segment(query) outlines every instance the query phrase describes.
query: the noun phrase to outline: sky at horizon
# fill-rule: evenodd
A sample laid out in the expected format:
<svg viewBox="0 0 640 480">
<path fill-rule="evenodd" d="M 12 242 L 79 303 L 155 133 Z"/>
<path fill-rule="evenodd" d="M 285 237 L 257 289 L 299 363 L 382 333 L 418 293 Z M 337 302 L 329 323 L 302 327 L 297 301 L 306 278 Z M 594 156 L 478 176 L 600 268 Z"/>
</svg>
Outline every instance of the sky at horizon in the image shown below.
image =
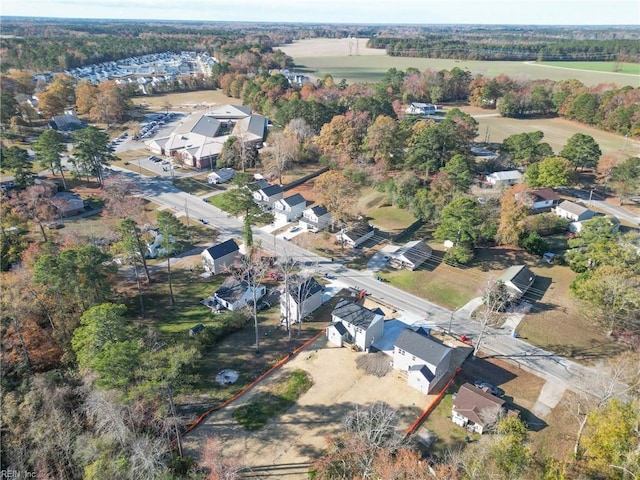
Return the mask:
<svg viewBox="0 0 640 480">
<path fill-rule="evenodd" d="M 4 16 L 123 19 L 273 22 L 392 24 L 494 24 L 517 25 L 640 25 L 640 1 L 634 0 L 396 0 L 239 0 L 233 1 L 211 0 L 1 0 L 0 14 Z"/>
</svg>

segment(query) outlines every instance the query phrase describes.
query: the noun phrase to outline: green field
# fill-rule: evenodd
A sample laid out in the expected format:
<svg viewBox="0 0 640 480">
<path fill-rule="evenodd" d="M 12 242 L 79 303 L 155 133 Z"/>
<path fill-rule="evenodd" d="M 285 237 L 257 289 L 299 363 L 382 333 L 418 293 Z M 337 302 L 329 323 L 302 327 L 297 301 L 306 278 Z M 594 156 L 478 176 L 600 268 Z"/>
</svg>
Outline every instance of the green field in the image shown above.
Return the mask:
<svg viewBox="0 0 640 480">
<path fill-rule="evenodd" d="M 585 70 L 608 73 L 618 73 L 632 75 L 640 75 L 640 64 L 630 63 L 622 63 L 618 64 L 614 62 L 538 62 L 537 64 L 552 67 L 577 70 Z"/>
<path fill-rule="evenodd" d="M 636 87 L 640 86 L 640 64 L 622 64 L 618 65 L 622 72 L 614 73 L 615 62 L 551 62 L 540 64 L 533 62 L 509 61 L 482 61 L 397 57 L 389 57 L 379 50 L 373 50 L 360 46 L 359 55 L 349 55 L 343 39 L 309 39 L 278 47 L 293 58 L 298 68 L 318 77 L 330 74 L 338 81 L 345 78 L 349 83 L 378 81 L 390 68 L 405 70 L 411 66 L 420 70 L 450 70 L 456 67 L 468 70 L 473 74 L 481 74 L 488 77 L 492 77 L 502 74 L 528 80 L 545 79 L 556 81 L 570 79 L 576 79 L 589 86 L 605 83 Z"/>
</svg>

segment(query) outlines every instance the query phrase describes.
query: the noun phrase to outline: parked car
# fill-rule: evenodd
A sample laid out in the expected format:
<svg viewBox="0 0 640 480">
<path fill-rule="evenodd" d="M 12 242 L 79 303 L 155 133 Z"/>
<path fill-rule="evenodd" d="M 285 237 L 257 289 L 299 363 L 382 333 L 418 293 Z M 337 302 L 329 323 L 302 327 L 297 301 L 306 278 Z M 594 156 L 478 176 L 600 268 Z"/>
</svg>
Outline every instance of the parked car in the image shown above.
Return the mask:
<svg viewBox="0 0 640 480">
<path fill-rule="evenodd" d="M 294 233 L 292 232 L 296 232 L 300 230 L 300 227 L 298 226 L 294 226 L 290 228 L 289 227 L 289 232 Z"/>
<path fill-rule="evenodd" d="M 479 380 L 474 382 L 474 386 L 481 389 L 485 389 L 485 388 L 493 395 L 497 396 L 501 396 L 505 395 L 503 390 L 488 382 Z"/>
</svg>

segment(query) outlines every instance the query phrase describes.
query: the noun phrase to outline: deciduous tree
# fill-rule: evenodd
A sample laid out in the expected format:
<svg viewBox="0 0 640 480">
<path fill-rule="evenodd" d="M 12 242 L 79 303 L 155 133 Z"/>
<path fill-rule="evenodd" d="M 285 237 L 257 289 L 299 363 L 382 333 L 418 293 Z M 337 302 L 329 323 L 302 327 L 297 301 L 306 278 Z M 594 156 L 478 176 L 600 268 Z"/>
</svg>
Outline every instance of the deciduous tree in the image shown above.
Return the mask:
<svg viewBox="0 0 640 480">
<path fill-rule="evenodd" d="M 537 163 L 530 164 L 525 171 L 525 182 L 530 186 L 534 188 L 552 187 L 556 187 L 572 185 L 576 183 L 576 177 L 573 172 L 570 162 L 566 159 L 562 157 L 548 157 Z"/>
<path fill-rule="evenodd" d="M 336 222 L 345 222 L 354 214 L 353 207 L 358 194 L 358 189 L 348 177 L 338 171 L 330 170 L 317 177 L 314 187 L 314 193 L 318 204 L 324 206 L 331 214 Z"/>
<path fill-rule="evenodd" d="M 514 134 L 504 140 L 502 146 L 503 151 L 511 157 L 513 164 L 519 166 L 534 163 L 546 157 L 553 155 L 553 151 L 548 143 L 542 142 L 544 135 L 543 131 L 537 131 L 528 133 Z"/>
</svg>

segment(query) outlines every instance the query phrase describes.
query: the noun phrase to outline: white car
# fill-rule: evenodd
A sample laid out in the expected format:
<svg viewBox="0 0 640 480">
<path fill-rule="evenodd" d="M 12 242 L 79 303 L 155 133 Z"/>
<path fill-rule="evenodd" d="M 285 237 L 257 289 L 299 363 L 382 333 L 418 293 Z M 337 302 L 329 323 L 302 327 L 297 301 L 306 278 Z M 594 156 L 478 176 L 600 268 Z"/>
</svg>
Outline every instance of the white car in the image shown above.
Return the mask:
<svg viewBox="0 0 640 480">
<path fill-rule="evenodd" d="M 294 226 L 290 228 L 289 227 L 289 232 L 294 233 L 292 232 L 296 232 L 300 230 L 300 227 L 298 226 Z"/>
</svg>

